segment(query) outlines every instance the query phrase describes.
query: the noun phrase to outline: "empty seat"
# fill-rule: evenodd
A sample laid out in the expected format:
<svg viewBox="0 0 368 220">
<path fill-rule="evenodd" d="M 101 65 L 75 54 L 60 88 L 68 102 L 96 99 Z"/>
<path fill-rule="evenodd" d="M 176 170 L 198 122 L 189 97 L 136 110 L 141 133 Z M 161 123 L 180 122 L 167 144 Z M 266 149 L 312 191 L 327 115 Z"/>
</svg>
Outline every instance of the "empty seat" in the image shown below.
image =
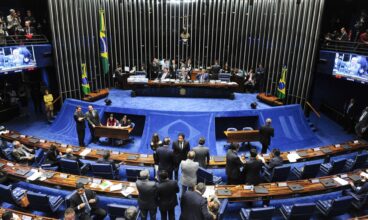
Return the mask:
<svg viewBox="0 0 368 220">
<path fill-rule="evenodd" d="M 315 203 L 304 203 L 300 204 L 295 204 L 290 206 L 284 205 L 280 208 L 280 211 L 283 217 L 288 220 L 291 219 L 306 220 L 310 219 L 313 214 L 314 214 L 315 208 L 316 207 Z"/>
<path fill-rule="evenodd" d="M 64 201 L 62 197 L 60 196 L 50 196 L 45 194 L 28 191 L 27 195 L 29 202 L 29 208 L 34 210 L 46 212 L 55 212 Z"/>
<path fill-rule="evenodd" d="M 346 162 L 345 166 L 345 170 L 348 171 L 354 170 L 356 169 L 365 167 L 367 159 L 368 159 L 368 154 L 366 153 L 362 153 L 364 154 L 360 154 L 356 155 L 355 159 L 348 159 Z"/>
<path fill-rule="evenodd" d="M 110 164 L 102 164 L 95 163 L 91 164 L 91 170 L 94 176 L 101 177 L 101 178 L 114 179 L 118 179 L 119 177 L 119 170 L 114 170 L 112 165 Z"/>
<path fill-rule="evenodd" d="M 241 219 L 244 220 L 266 220 L 270 219 L 271 220 L 275 210 L 275 207 L 268 207 L 264 208 L 254 208 L 248 209 L 242 208 L 240 212 Z"/>
<path fill-rule="evenodd" d="M 220 184 L 222 182 L 222 178 L 220 177 L 214 176 L 212 172 L 200 167 L 199 168 L 197 171 L 197 181 L 199 182 L 203 182 L 203 183 L 212 185 L 215 184 Z"/>
<path fill-rule="evenodd" d="M 19 204 L 20 200 L 25 196 L 26 190 L 23 189 L 18 187 L 14 189 L 12 189 L 12 185 L 6 185 L 0 184 L 0 201 L 5 202 L 11 204 Z"/>
<path fill-rule="evenodd" d="M 283 166 L 274 167 L 271 171 L 267 170 L 265 170 L 264 174 L 264 178 L 269 182 L 286 181 L 288 178 L 290 171 L 290 166 L 282 165 Z"/>
<path fill-rule="evenodd" d="M 290 171 L 299 179 L 302 179 L 315 178 L 317 175 L 320 169 L 321 164 L 319 163 L 314 163 L 312 164 L 308 164 L 304 165 L 304 167 L 300 168 L 292 167 L 294 168 Z"/>
<path fill-rule="evenodd" d="M 323 174 L 327 175 L 331 175 L 343 172 L 346 161 L 346 159 L 336 159 L 329 163 L 325 163 L 321 165 L 320 169 Z"/>
<path fill-rule="evenodd" d="M 318 200 L 316 204 L 317 207 L 321 214 L 327 217 L 340 215 L 345 213 L 350 209 L 353 198 L 350 196 L 346 196 L 331 200 Z"/>
<path fill-rule="evenodd" d="M 60 168 L 62 172 L 64 172 L 77 175 L 81 175 L 85 174 L 88 170 L 89 166 L 88 164 L 83 164 L 82 167 L 80 167 L 78 162 L 74 160 L 64 159 L 66 158 L 61 158 L 60 161 Z"/>
<path fill-rule="evenodd" d="M 124 217 L 126 209 L 127 209 L 131 206 L 126 205 L 112 204 L 108 204 L 107 206 L 107 210 L 110 217 L 110 219 L 114 219 Z M 139 219 L 139 213 L 137 213 L 137 215 L 136 219 Z"/>
</svg>

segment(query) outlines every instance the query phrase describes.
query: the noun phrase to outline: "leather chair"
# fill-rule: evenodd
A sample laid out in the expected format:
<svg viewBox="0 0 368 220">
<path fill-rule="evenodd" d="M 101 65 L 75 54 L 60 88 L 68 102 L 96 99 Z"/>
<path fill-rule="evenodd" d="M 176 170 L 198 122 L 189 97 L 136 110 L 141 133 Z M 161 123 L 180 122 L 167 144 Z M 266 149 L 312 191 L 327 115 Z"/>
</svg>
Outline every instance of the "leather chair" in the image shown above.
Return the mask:
<svg viewBox="0 0 368 220">
<path fill-rule="evenodd" d="M 346 162 L 346 159 L 336 159 L 329 163 L 325 163 L 321 165 L 320 169 L 323 174 L 326 175 L 330 175 L 337 174 L 343 172 L 344 167 Z"/>
<path fill-rule="evenodd" d="M 52 196 L 40 193 L 28 191 L 27 195 L 29 202 L 29 208 L 33 210 L 41 211 L 46 212 L 51 212 L 53 213 L 57 211 L 60 206 L 64 201 L 64 199 L 60 196 Z"/>
<path fill-rule="evenodd" d="M 197 180 L 198 182 L 202 182 L 206 184 L 213 185 L 220 184 L 222 182 L 222 178 L 220 177 L 214 176 L 212 172 L 200 167 L 199 168 L 197 171 Z"/>
<path fill-rule="evenodd" d="M 302 179 L 315 178 L 317 175 L 320 169 L 321 164 L 319 163 L 311 163 L 313 164 L 309 164 L 303 165 L 305 166 L 301 168 L 293 167 L 293 169 L 291 171 L 297 179 Z"/>
<path fill-rule="evenodd" d="M 286 206 L 288 205 L 282 205 L 282 208 L 281 206 L 280 211 L 283 217 L 287 220 L 291 219 L 306 220 L 310 219 L 313 214 L 314 214 L 316 207 L 315 203 L 303 203 L 301 204 L 297 204 Z"/>
<path fill-rule="evenodd" d="M 353 200 L 352 196 L 345 196 L 336 199 L 330 200 L 318 200 L 316 204 L 317 208 L 321 214 L 325 216 L 326 217 L 328 217 L 340 215 L 346 213 L 350 209 L 352 200 Z"/>
<path fill-rule="evenodd" d="M 6 185 L 0 184 L 0 201 L 6 202 L 6 203 L 18 205 L 21 199 L 25 196 L 26 190 L 18 187 L 12 189 L 12 185 Z"/>
<path fill-rule="evenodd" d="M 368 154 L 367 153 L 364 153 L 356 155 L 355 159 L 349 159 L 346 161 L 345 168 L 343 168 L 347 171 L 351 171 L 360 168 L 364 168 L 366 164 L 368 158 Z"/>
<path fill-rule="evenodd" d="M 283 166 L 278 166 L 273 168 L 271 171 L 267 170 L 264 171 L 264 177 L 268 182 L 272 182 L 285 181 L 288 179 L 291 167 L 289 166 L 281 165 Z"/>
<path fill-rule="evenodd" d="M 114 170 L 112 165 L 110 164 L 104 164 L 92 163 L 91 166 L 91 170 L 94 176 L 109 179 L 118 179 L 119 177 L 119 169 L 115 170 Z"/>
<path fill-rule="evenodd" d="M 248 209 L 242 208 L 240 212 L 241 219 L 244 220 L 271 220 L 275 210 L 275 207 L 268 207 L 264 208 L 254 208 Z"/>
<path fill-rule="evenodd" d="M 62 172 L 64 172 L 77 175 L 81 175 L 85 174 L 88 170 L 89 168 L 89 164 L 83 164 L 82 167 L 80 167 L 77 161 L 73 160 L 65 159 L 66 158 L 61 158 L 60 161 L 60 168 Z"/>
</svg>

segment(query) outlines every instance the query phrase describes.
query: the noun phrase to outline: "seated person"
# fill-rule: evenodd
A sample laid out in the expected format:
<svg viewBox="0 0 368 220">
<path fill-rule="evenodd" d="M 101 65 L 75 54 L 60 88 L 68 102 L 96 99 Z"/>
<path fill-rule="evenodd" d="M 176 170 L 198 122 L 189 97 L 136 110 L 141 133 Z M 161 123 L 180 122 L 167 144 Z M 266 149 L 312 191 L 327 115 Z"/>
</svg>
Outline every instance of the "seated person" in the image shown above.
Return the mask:
<svg viewBox="0 0 368 220">
<path fill-rule="evenodd" d="M 190 35 L 187 30 L 186 28 L 183 28 L 181 32 L 180 37 L 183 43 L 187 43 L 190 37 Z"/>
<path fill-rule="evenodd" d="M 75 209 L 69 208 L 67 208 L 64 213 L 64 220 L 76 220 L 76 214 L 74 210 Z"/>
<path fill-rule="evenodd" d="M 83 165 L 83 164 L 79 159 L 77 156 L 73 155 L 73 151 L 72 147 L 67 147 L 67 148 L 64 155 L 61 157 L 69 160 L 74 160 L 78 162 L 79 167 L 82 167 Z"/>
<path fill-rule="evenodd" d="M 51 144 L 50 149 L 47 151 L 45 161 L 44 160 L 43 164 L 48 164 L 52 166 L 54 165 L 58 165 L 59 156 L 62 156 L 62 153 L 58 151 L 55 145 L 53 144 Z"/>
<path fill-rule="evenodd" d="M 25 146 L 18 141 L 14 141 L 13 144 L 14 150 L 13 148 L 12 155 L 17 163 L 31 163 L 33 162 L 35 158 L 34 151 L 33 149 L 30 149 Z"/>
<path fill-rule="evenodd" d="M 181 71 L 178 73 L 178 79 L 181 81 L 185 81 L 190 80 L 190 74 L 189 76 L 188 72 L 185 67 L 183 67 L 179 70 Z"/>
<path fill-rule="evenodd" d="M 366 175 L 363 172 L 359 174 L 361 179 L 355 183 L 352 181 L 349 182 L 350 185 L 352 189 L 352 192 L 358 196 L 363 196 L 368 193 L 368 184 L 367 179 L 368 179 Z"/>
<path fill-rule="evenodd" d="M 118 126 L 118 122 L 117 119 L 115 119 L 113 114 L 110 114 L 109 118 L 107 119 L 106 126 L 109 127 L 114 127 Z"/>
<path fill-rule="evenodd" d="M 279 149 L 275 148 L 275 150 L 274 148 L 271 154 L 271 158 L 269 164 L 265 164 L 264 166 L 270 171 L 272 171 L 274 167 L 281 166 L 282 166 L 283 162 L 283 160 L 281 156 L 279 155 L 281 154 Z"/>
<path fill-rule="evenodd" d="M 201 69 L 201 72 L 197 74 L 196 79 L 201 82 L 204 82 L 209 80 L 209 76 L 205 69 Z"/>
<path fill-rule="evenodd" d="M 6 211 L 1 215 L 1 219 L 4 220 L 21 220 L 21 218 L 17 215 L 10 211 Z"/>
<path fill-rule="evenodd" d="M 216 59 L 214 65 L 211 66 L 211 79 L 216 80 L 218 80 L 218 76 L 220 72 L 221 68 L 221 67 L 218 62 Z"/>
<path fill-rule="evenodd" d="M 98 159 L 96 162 L 102 164 L 110 164 L 112 167 L 114 172 L 115 171 L 119 169 L 119 165 L 114 162 L 114 161 L 110 159 L 110 152 L 108 151 L 106 151 L 103 156 L 103 157 Z"/>
<path fill-rule="evenodd" d="M 213 219 L 217 219 L 218 214 L 221 203 L 217 197 L 216 195 L 210 195 L 208 199 L 208 203 L 207 204 L 209 213 L 213 216 Z"/>
<path fill-rule="evenodd" d="M 250 69 L 246 75 L 246 79 L 245 80 L 244 85 L 247 91 L 252 90 L 253 90 L 254 87 L 256 83 L 256 77 L 254 72 L 253 69 Z"/>
<path fill-rule="evenodd" d="M 124 128 L 130 128 L 131 126 L 131 120 L 127 118 L 127 115 L 124 115 L 122 119 L 120 121 L 120 126 Z"/>
<path fill-rule="evenodd" d="M 172 78 L 170 73 L 169 68 L 163 68 L 163 71 L 159 74 L 158 79 L 161 80 L 168 79 Z"/>
<path fill-rule="evenodd" d="M 132 206 L 129 207 L 125 210 L 124 217 L 125 220 L 136 220 L 137 218 L 138 213 L 138 209 L 136 207 Z"/>
</svg>

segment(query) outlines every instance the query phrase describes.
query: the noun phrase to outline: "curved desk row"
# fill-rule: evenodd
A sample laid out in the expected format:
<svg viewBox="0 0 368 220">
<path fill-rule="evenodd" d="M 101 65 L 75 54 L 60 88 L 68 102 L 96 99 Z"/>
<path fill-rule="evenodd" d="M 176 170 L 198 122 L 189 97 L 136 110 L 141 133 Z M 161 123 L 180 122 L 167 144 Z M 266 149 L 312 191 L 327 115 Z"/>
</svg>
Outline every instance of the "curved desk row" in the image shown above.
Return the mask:
<svg viewBox="0 0 368 220">
<path fill-rule="evenodd" d="M 9 209 L 7 209 L 0 207 L 0 216 L 2 216 L 6 211 L 10 211 L 14 214 L 15 214 L 21 219 L 28 220 L 26 219 L 33 220 L 31 219 L 38 220 L 56 220 L 55 218 L 51 218 L 42 216 L 35 215 L 31 213 L 22 212 L 17 210 Z"/>
<path fill-rule="evenodd" d="M 250 201 L 275 198 L 289 198 L 301 195 L 308 195 L 341 190 L 349 186 L 348 181 L 360 179 L 359 174 L 363 171 L 358 170 L 343 174 L 310 179 L 289 181 L 274 183 L 263 183 L 257 186 L 235 185 L 225 185 L 207 186 L 206 195 L 216 194 L 220 198 L 227 198 L 231 201 Z M 29 166 L 13 163 L 6 160 L 0 159 L 0 169 L 7 173 L 9 177 L 17 180 L 24 181 L 33 182 L 37 184 L 75 189 L 76 183 L 81 182 L 85 183 L 87 188 L 94 190 L 98 193 L 116 197 L 137 197 L 138 193 L 134 182 L 107 180 L 97 178 L 67 174 L 59 172 L 40 170 Z"/>
<path fill-rule="evenodd" d="M 298 149 L 300 150 L 282 152 L 281 155 L 285 163 L 301 162 L 310 160 L 314 160 L 349 153 L 349 152 L 360 151 L 367 149 L 368 143 L 363 140 L 357 140 L 346 143 L 306 149 Z M 67 145 L 58 143 L 56 142 L 43 140 L 35 137 L 22 135 L 14 131 L 0 134 L 0 138 L 9 141 L 19 140 L 23 144 L 32 147 L 47 150 L 50 148 L 51 144 L 55 144 L 60 152 L 65 153 Z M 153 155 L 133 153 L 123 153 L 125 152 L 111 151 L 111 159 L 117 162 L 122 162 L 129 165 L 144 166 L 152 166 L 154 163 Z M 96 149 L 73 146 L 74 155 L 89 159 L 96 160 L 102 157 L 106 150 L 96 150 Z M 225 156 L 211 156 L 209 168 L 213 168 L 224 167 L 226 164 L 226 160 Z M 264 154 L 263 157 L 266 163 L 270 160 L 270 154 Z"/>
</svg>

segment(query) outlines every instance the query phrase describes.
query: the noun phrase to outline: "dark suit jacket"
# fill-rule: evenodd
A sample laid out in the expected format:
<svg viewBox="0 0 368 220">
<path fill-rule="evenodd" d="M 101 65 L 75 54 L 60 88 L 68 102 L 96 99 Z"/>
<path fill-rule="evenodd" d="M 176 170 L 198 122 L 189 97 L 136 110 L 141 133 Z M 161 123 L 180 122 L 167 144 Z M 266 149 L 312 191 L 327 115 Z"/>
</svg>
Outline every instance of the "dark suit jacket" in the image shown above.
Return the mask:
<svg viewBox="0 0 368 220">
<path fill-rule="evenodd" d="M 157 188 L 158 204 L 161 210 L 162 209 L 171 209 L 175 207 L 178 204 L 177 199 L 177 194 L 179 191 L 179 187 L 177 181 L 173 180 L 163 180 L 158 184 Z"/>
<path fill-rule="evenodd" d="M 178 167 L 181 161 L 187 159 L 187 155 L 190 150 L 190 146 L 189 142 L 184 140 L 183 148 L 180 147 L 178 141 L 173 142 L 172 147 L 172 148 L 174 152 L 174 160 L 177 167 Z"/>
<path fill-rule="evenodd" d="M 193 148 L 193 150 L 195 153 L 195 157 L 194 161 L 199 163 L 199 166 L 203 168 L 207 168 L 206 167 L 209 163 L 210 158 L 209 149 L 208 147 L 200 145 L 197 146 Z"/>
<path fill-rule="evenodd" d="M 79 194 L 77 193 L 75 193 L 70 199 L 70 208 L 73 208 L 77 215 L 81 214 L 81 213 L 85 212 L 85 208 L 83 208 L 78 210 L 78 204 L 79 206 L 83 202 Z M 85 193 L 88 201 L 91 199 L 96 199 L 96 203 L 90 204 L 91 209 L 93 209 L 97 208 L 98 198 L 96 195 L 97 194 L 93 191 L 88 189 L 85 189 Z"/>
<path fill-rule="evenodd" d="M 138 200 L 138 204 L 140 209 L 150 210 L 152 209 L 156 209 L 157 207 L 157 186 L 155 182 L 154 181 L 144 180 L 137 180 L 136 183 L 137 188 L 139 193 Z"/>
<path fill-rule="evenodd" d="M 260 132 L 260 141 L 261 143 L 266 145 L 270 145 L 271 141 L 271 137 L 275 136 L 274 135 L 274 128 L 273 128 L 269 126 L 262 126 L 260 129 L 259 134 Z"/>
<path fill-rule="evenodd" d="M 367 194 L 368 192 L 368 182 L 366 182 L 362 184 L 358 190 L 358 188 L 354 186 L 355 187 L 352 187 L 355 193 L 359 195 Z"/>
<path fill-rule="evenodd" d="M 100 121 L 99 115 L 97 111 L 95 110 L 93 110 L 93 115 L 91 112 L 87 111 L 85 114 L 85 116 L 89 126 L 94 126 L 92 125 L 99 126 L 101 124 Z"/>
<path fill-rule="evenodd" d="M 183 195 L 181 199 L 181 211 L 180 220 L 209 220 L 213 219 L 212 215 L 210 215 L 210 214 L 207 207 L 207 200 L 200 194 L 196 191 L 186 191 Z"/>
<path fill-rule="evenodd" d="M 241 175 L 241 171 L 240 169 L 243 165 L 242 161 L 240 159 L 236 153 L 234 153 L 230 148 L 227 152 L 226 157 L 226 176 L 227 174 L 228 178 L 235 179 L 239 179 Z"/>
<path fill-rule="evenodd" d="M 95 162 L 102 164 L 110 164 L 112 167 L 115 172 L 119 167 L 114 161 L 110 160 L 106 160 L 102 158 L 99 159 Z"/>
<path fill-rule="evenodd" d="M 283 159 L 280 157 L 275 157 L 271 158 L 271 159 L 268 165 L 267 164 L 267 168 L 271 170 L 275 167 L 280 166 L 283 164 Z"/>
<path fill-rule="evenodd" d="M 48 150 L 46 154 L 46 158 L 45 159 L 44 164 L 56 164 L 58 161 L 59 151 L 57 150 L 54 151 Z"/>
<path fill-rule="evenodd" d="M 83 164 L 79 159 L 79 158 L 71 154 L 66 154 L 61 157 L 69 160 L 73 160 L 77 161 L 80 167 L 84 165 Z"/>
<path fill-rule="evenodd" d="M 245 164 L 244 166 L 244 170 L 246 179 L 246 183 L 250 185 L 256 185 L 260 183 L 261 182 L 261 178 L 260 175 L 263 164 L 262 161 L 254 158 L 250 158 Z"/>
<path fill-rule="evenodd" d="M 77 119 L 80 117 L 84 117 L 84 115 L 81 111 L 79 114 L 76 110 L 74 114 L 74 119 L 76 123 L 76 126 L 78 130 L 85 129 L 85 122 L 84 120 L 80 121 Z"/>
<path fill-rule="evenodd" d="M 165 170 L 169 172 L 172 172 L 174 169 L 174 155 L 173 150 L 169 148 L 169 146 L 165 145 L 164 146 L 157 148 L 156 153 L 157 161 L 159 168 L 159 170 Z"/>
</svg>

